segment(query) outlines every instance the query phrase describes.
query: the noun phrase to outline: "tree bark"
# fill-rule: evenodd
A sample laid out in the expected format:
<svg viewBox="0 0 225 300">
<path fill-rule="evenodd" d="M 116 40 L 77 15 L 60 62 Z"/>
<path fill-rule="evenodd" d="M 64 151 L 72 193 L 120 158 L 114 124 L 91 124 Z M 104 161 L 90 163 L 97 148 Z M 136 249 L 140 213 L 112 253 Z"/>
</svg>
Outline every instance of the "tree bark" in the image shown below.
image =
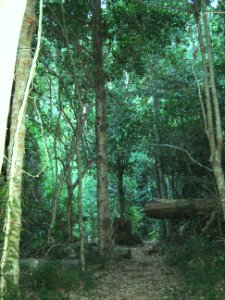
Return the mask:
<svg viewBox="0 0 225 300">
<path fill-rule="evenodd" d="M 158 182 L 157 186 L 158 184 L 160 195 L 160 197 L 166 199 L 168 198 L 168 194 L 167 194 L 165 178 L 163 170 L 162 162 L 162 158 L 160 149 L 157 149 L 156 156 L 156 164 L 158 177 L 157 175 Z M 160 136 L 158 128 L 158 99 L 156 95 L 153 95 L 153 113 L 154 125 L 153 123 L 155 138 L 157 144 L 160 144 Z M 172 228 L 171 221 L 169 220 L 165 220 L 166 233 L 166 237 L 169 239 L 172 233 Z"/>
<path fill-rule="evenodd" d="M 19 38 L 27 0 L 16 1 L 12 0 L 2 0 L 0 6 L 0 38 L 1 42 L 0 53 L 0 67 L 1 73 L 0 84 L 1 98 L 0 121 L 0 175 L 4 158 L 5 146 L 5 139 L 6 135 L 7 127 L 8 114 L 10 105 L 11 91 L 14 78 L 14 72 L 16 60 L 17 49 L 19 41 Z"/>
<path fill-rule="evenodd" d="M 15 133 L 17 129 L 17 125 L 19 112 L 23 102 L 24 94 L 29 76 L 32 59 L 31 58 L 32 49 L 31 48 L 32 37 L 34 29 L 35 23 L 34 0 L 27 1 L 27 5 L 21 30 L 19 45 L 17 57 L 15 77 L 15 91 L 13 96 L 12 113 L 10 121 L 10 139 L 8 149 L 8 155 L 9 161 L 13 160 L 12 159 L 14 143 L 14 139 Z M 8 174 L 10 171 L 10 163 L 8 165 Z"/>
<path fill-rule="evenodd" d="M 67 172 L 66 173 L 65 179 L 67 187 L 67 223 L 68 237 L 68 241 L 71 242 L 74 240 L 73 235 L 73 196 L 74 188 L 72 182 L 72 169 L 69 165 Z"/>
<path fill-rule="evenodd" d="M 116 165 L 117 173 L 117 177 L 118 195 L 119 205 L 120 217 L 121 219 L 125 219 L 125 197 L 123 181 L 124 173 L 124 166 L 122 154 L 121 153 L 118 157 Z"/>
<path fill-rule="evenodd" d="M 16 69 L 15 80 L 16 82 L 13 100 L 11 126 L 10 131 L 10 167 L 8 171 L 8 176 L 9 188 L 6 214 L 4 227 L 5 233 L 3 252 L 1 262 L 1 294 L 4 294 L 4 291 L 7 287 L 6 281 L 10 281 L 17 286 L 19 282 L 19 251 L 21 227 L 21 195 L 22 173 L 24 152 L 25 128 L 25 107 L 27 99 L 25 99 L 25 92 L 27 89 L 28 79 L 30 75 L 30 70 L 32 62 L 31 57 L 32 50 L 31 45 L 32 38 L 35 20 L 35 4 L 33 0 L 28 0 L 22 26 L 20 37 Z"/>
<path fill-rule="evenodd" d="M 160 149 L 157 149 L 156 156 L 156 163 L 158 175 L 158 180 L 159 180 L 158 184 L 159 186 L 160 194 L 159 196 L 165 199 L 166 197 L 167 199 L 167 194 L 165 181 L 162 164 L 162 160 L 161 153 Z M 156 96 L 154 94 L 153 99 L 153 115 L 154 123 L 153 125 L 156 144 L 160 144 L 160 136 L 158 128 L 158 100 Z"/>
<path fill-rule="evenodd" d="M 99 253 L 108 255 L 111 254 L 111 249 L 112 245 L 111 236 L 110 211 L 108 188 L 108 166 L 107 149 L 106 120 L 106 101 L 104 83 L 103 58 L 102 55 L 102 31 L 101 8 L 101 0 L 92 0 L 93 8 L 93 48 L 94 70 L 94 81 L 96 112 L 96 141 L 97 163 L 97 191 L 98 211 Z"/>
<path fill-rule="evenodd" d="M 80 105 L 80 113 L 77 119 L 76 132 L 76 146 L 75 144 L 76 150 L 77 161 L 78 177 L 78 193 L 77 197 L 78 205 L 78 215 L 79 225 L 80 245 L 80 262 L 82 271 L 86 270 L 85 269 L 85 256 L 84 251 L 85 253 L 84 244 L 84 232 L 83 219 L 82 190 L 83 190 L 82 185 L 82 177 L 83 179 L 82 172 L 82 163 L 80 145 L 82 130 L 82 105 Z"/>
<path fill-rule="evenodd" d="M 161 219 L 172 218 L 191 217 L 212 212 L 217 206 L 216 200 L 206 199 L 195 199 L 191 200 L 187 199 L 181 199 L 177 200 L 169 199 L 158 199 L 153 201 L 146 204 L 145 207 L 145 214 L 153 218 Z"/>
</svg>

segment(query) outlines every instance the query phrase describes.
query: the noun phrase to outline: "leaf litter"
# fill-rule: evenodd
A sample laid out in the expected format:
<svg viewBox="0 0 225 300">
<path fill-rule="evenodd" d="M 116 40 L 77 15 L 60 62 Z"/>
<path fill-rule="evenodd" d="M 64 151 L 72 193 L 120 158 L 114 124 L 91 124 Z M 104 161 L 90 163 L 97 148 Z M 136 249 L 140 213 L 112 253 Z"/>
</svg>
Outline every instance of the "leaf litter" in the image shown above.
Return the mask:
<svg viewBox="0 0 225 300">
<path fill-rule="evenodd" d="M 176 286 L 179 286 L 180 279 L 176 273 L 172 270 L 167 268 L 164 261 L 164 256 L 158 252 L 148 256 L 148 251 L 151 247 L 151 243 L 147 242 L 144 246 L 125 248 L 131 250 L 131 259 L 122 259 L 113 263 L 107 272 L 103 272 L 96 281 L 96 286 L 88 292 L 82 291 L 70 294 L 70 300 L 147 300 L 167 300 L 171 299 L 171 295 Z"/>
</svg>

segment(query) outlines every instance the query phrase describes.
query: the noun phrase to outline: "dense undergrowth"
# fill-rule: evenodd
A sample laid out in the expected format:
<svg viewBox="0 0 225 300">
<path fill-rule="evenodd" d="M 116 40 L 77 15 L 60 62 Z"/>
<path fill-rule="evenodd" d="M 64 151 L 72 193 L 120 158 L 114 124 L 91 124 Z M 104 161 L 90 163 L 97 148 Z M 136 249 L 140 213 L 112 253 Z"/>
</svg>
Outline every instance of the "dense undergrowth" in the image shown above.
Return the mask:
<svg viewBox="0 0 225 300">
<path fill-rule="evenodd" d="M 163 246 L 163 254 L 166 258 L 166 264 L 174 271 L 178 272 L 180 280 L 178 284 L 172 290 L 168 291 L 168 300 L 223 300 L 225 293 L 225 264 L 224 239 L 211 239 L 192 234 L 186 241 L 178 242 L 171 242 Z M 73 265 L 63 266 L 59 260 L 51 259 L 44 263 L 40 263 L 33 269 L 29 268 L 25 265 L 21 265 L 20 291 L 15 290 L 9 284 L 4 300 L 37 300 L 65 300 L 69 299 L 69 293 L 76 292 L 81 289 L 89 292 L 96 284 L 96 271 L 99 272 L 108 268 L 111 262 L 108 258 L 100 256 L 94 251 L 87 252 L 87 271 L 83 272 L 79 267 L 74 267 Z"/>
<path fill-rule="evenodd" d="M 101 256 L 96 253 L 89 253 L 87 256 L 87 270 L 83 271 L 78 267 L 74 267 L 73 265 L 63 266 L 62 265 L 59 260 L 50 260 L 44 263 L 40 264 L 32 270 L 28 265 L 21 266 L 20 286 L 19 291 L 12 286 L 8 285 L 4 300 L 31 300 L 29 299 L 38 300 L 66 300 L 70 299 L 69 293 L 81 289 L 88 291 L 95 286 L 96 280 L 95 273 L 106 269 L 109 265 L 110 261 L 107 257 Z"/>
<path fill-rule="evenodd" d="M 180 285 L 174 289 L 170 296 L 170 300 L 188 300 L 192 299 L 201 300 L 199 299 L 208 300 L 222 300 L 225 293 L 225 262 L 224 241 L 223 239 L 217 240 L 211 240 L 198 236 L 191 236 L 183 243 L 174 243 L 166 247 L 166 261 L 169 266 L 174 267 L 181 273 L 181 277 L 182 279 Z"/>
</svg>

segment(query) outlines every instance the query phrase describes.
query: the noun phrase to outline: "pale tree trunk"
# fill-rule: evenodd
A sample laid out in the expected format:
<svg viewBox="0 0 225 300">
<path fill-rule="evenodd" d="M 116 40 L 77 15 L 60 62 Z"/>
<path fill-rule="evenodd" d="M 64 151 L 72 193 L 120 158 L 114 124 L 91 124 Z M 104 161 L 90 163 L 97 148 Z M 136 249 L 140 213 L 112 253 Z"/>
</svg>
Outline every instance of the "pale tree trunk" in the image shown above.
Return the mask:
<svg viewBox="0 0 225 300">
<path fill-rule="evenodd" d="M 30 71 L 31 64 L 32 60 L 31 55 L 31 48 L 32 36 L 35 24 L 34 0 L 27 0 L 27 5 L 22 26 L 21 31 L 18 50 L 15 75 L 15 91 L 13 97 L 12 111 L 10 123 L 10 139 L 8 149 L 8 157 L 9 161 L 13 160 L 12 159 L 14 143 L 14 139 L 15 133 L 17 129 L 18 119 L 19 112 L 23 103 L 24 95 Z M 10 171 L 10 163 L 8 165 L 8 174 Z"/>
<path fill-rule="evenodd" d="M 223 214 L 225 220 L 225 187 L 224 172 L 222 168 L 222 152 L 223 142 L 220 111 L 215 81 L 214 67 L 213 60 L 212 47 L 211 43 L 209 26 L 208 21 L 207 9 L 205 0 L 201 0 L 201 6 L 203 10 L 203 29 L 201 23 L 201 10 L 196 1 L 194 14 L 198 33 L 198 38 L 202 60 L 203 73 L 204 79 L 204 97 L 199 93 L 204 120 L 206 134 L 208 138 L 210 150 L 210 159 L 212 166 L 213 171 L 216 182 Z"/>
<path fill-rule="evenodd" d="M 10 103 L 12 85 L 14 78 L 14 72 L 16 60 L 17 49 L 19 40 L 20 32 L 25 10 L 27 0 L 22 0 L 18 1 L 12 0 L 2 0 L 0 3 L 0 39 L 1 43 L 0 52 L 0 89 L 1 93 L 0 104 L 0 112 L 0 174 L 1 174 L 2 165 L 4 157 L 5 145 L 5 140 L 7 128 L 7 122 Z"/>
<path fill-rule="evenodd" d="M 101 0 L 92 0 L 93 8 L 93 47 L 94 69 L 94 81 L 96 108 L 96 141 L 97 163 L 97 190 L 98 212 L 98 224 L 99 246 L 99 250 L 100 254 L 110 255 L 112 244 L 111 237 L 110 210 L 108 187 L 108 169 L 107 146 L 106 123 L 106 101 L 104 83 L 103 58 L 102 55 L 102 31 L 101 8 Z"/>
<path fill-rule="evenodd" d="M 15 79 L 16 80 L 15 91 L 13 99 L 13 115 L 11 121 L 13 125 L 12 133 L 10 136 L 10 154 L 10 167 L 8 171 L 8 182 L 9 186 L 7 206 L 4 228 L 4 234 L 5 232 L 3 251 L 1 262 L 1 299 L 3 299 L 5 290 L 7 287 L 7 281 L 10 281 L 17 286 L 19 282 L 19 250 L 21 227 L 21 194 L 22 174 L 24 151 L 25 127 L 25 119 L 26 105 L 29 88 L 30 70 L 32 62 L 31 57 L 31 43 L 35 19 L 35 5 L 33 0 L 28 0 L 22 26 L 20 37 L 16 70 Z"/>
</svg>

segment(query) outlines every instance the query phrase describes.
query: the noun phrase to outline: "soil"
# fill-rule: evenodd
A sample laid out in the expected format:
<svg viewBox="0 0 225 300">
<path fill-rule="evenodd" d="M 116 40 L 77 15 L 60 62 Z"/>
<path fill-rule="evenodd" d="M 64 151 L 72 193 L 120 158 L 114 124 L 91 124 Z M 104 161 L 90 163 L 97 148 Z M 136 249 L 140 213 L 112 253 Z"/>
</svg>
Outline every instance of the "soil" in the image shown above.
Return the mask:
<svg viewBox="0 0 225 300">
<path fill-rule="evenodd" d="M 146 242 L 144 246 L 134 247 L 130 247 L 131 253 L 131 258 L 127 259 L 122 259 L 114 263 L 107 272 L 100 273 L 95 288 L 88 293 L 80 292 L 80 295 L 74 293 L 70 295 L 70 300 L 148 300 L 166 300 L 171 299 L 171 294 L 175 286 L 179 285 L 179 279 L 175 272 L 166 267 L 163 255 L 154 251 L 148 256 L 149 249 L 151 249 L 152 245 Z M 126 252 L 127 248 L 122 248 Z"/>
</svg>

